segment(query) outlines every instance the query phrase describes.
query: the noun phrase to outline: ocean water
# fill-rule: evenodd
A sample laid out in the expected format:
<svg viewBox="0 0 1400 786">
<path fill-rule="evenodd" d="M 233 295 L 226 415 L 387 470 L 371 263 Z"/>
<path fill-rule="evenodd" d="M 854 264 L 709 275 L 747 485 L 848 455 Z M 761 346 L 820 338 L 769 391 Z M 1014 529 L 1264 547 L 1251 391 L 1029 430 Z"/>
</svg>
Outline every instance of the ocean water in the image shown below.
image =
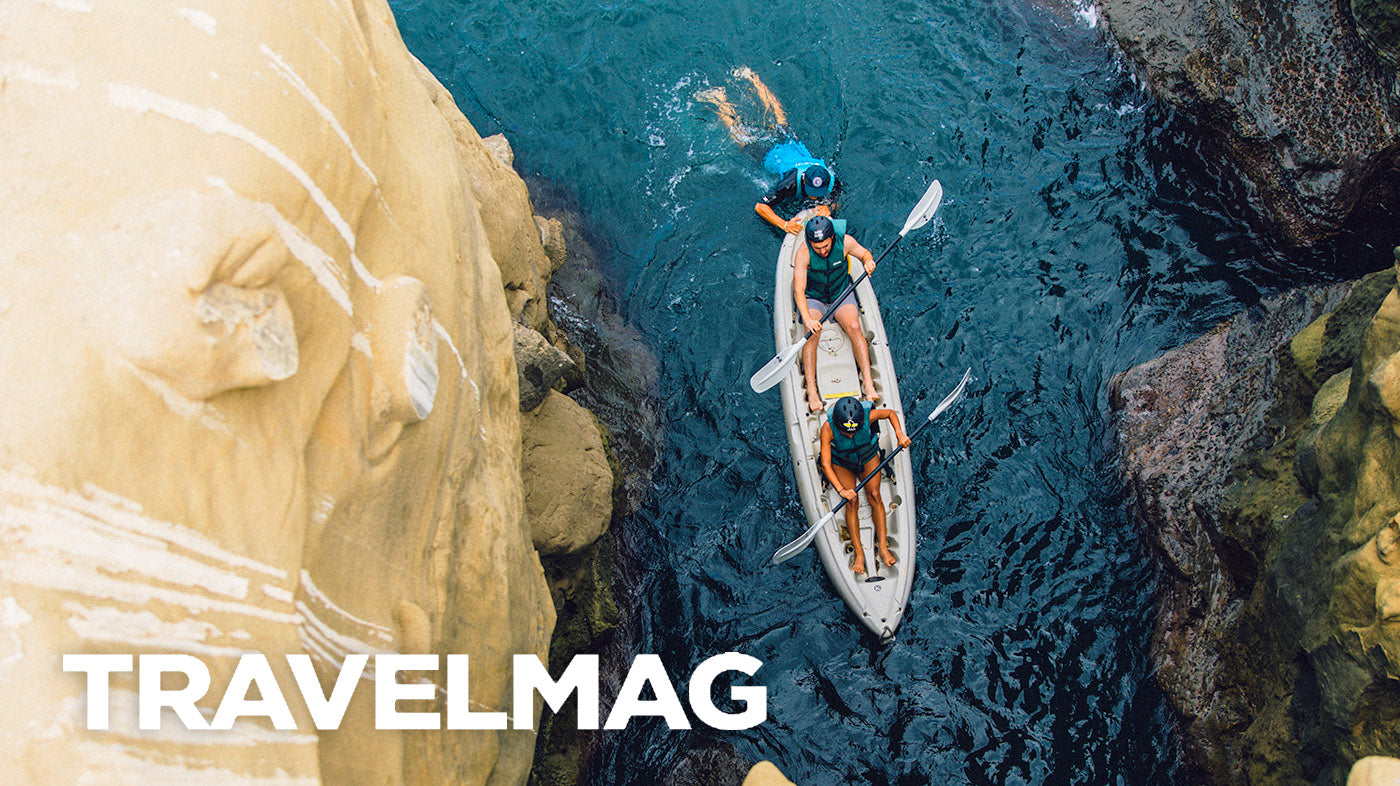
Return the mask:
<svg viewBox="0 0 1400 786">
<path fill-rule="evenodd" d="M 1181 780 L 1178 745 L 1147 658 L 1154 576 L 1145 544 L 1125 510 L 1108 428 L 1107 383 L 1114 374 L 1183 342 L 1270 292 L 1315 276 L 1254 229 L 1242 192 L 1199 144 L 1194 128 L 1150 97 L 1088 7 L 1022 0 L 852 0 L 830 3 L 395 0 L 392 5 L 409 48 L 441 79 L 482 135 L 504 132 L 515 148 L 517 168 L 568 190 L 599 239 L 601 261 L 619 308 L 659 355 L 664 448 L 651 497 L 619 530 L 619 546 L 645 566 L 637 587 L 639 651 L 658 653 L 678 676 L 709 655 L 737 649 L 765 662 L 755 681 L 768 687 L 770 721 L 748 732 L 675 731 L 644 721 L 608 737 L 593 763 L 593 784 L 655 784 L 693 750 L 729 745 L 749 759 L 771 758 L 797 783 L 1167 783 Z M 776 568 L 767 558 L 803 528 L 775 394 L 754 395 L 746 381 L 773 353 L 770 312 L 778 237 L 751 210 L 771 179 L 693 94 L 721 86 L 760 139 L 772 136 L 753 93 L 730 71 L 749 65 L 783 102 L 793 131 L 845 180 L 839 212 L 866 246 L 882 250 L 932 178 L 942 180 L 946 198 L 934 222 L 906 238 L 875 275 L 909 418 L 923 417 L 969 366 L 975 374 L 967 398 L 931 427 L 914 449 L 921 542 L 910 609 L 893 645 L 874 642 L 836 598 L 812 551 Z"/>
</svg>

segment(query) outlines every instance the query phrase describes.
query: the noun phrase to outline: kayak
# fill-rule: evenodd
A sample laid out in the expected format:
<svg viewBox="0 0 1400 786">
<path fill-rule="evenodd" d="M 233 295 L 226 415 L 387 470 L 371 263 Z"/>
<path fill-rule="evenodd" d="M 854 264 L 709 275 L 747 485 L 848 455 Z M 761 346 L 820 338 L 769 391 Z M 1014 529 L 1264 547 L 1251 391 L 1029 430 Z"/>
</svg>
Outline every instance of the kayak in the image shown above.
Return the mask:
<svg viewBox="0 0 1400 786">
<path fill-rule="evenodd" d="M 868 574 L 858 577 L 850 571 L 855 552 L 849 541 L 844 510 L 817 534 L 815 542 L 820 560 L 838 594 L 865 627 L 885 642 L 892 639 L 907 606 L 914 570 L 916 538 L 912 469 L 909 450 L 901 451 L 886 468 L 880 492 L 887 509 L 888 546 L 896 558 L 895 566 L 883 566 L 875 556 L 873 519 L 864 490 L 859 493 L 860 538 Z M 780 383 L 783 412 L 795 477 L 808 528 L 821 520 L 842 500 L 820 471 L 820 430 L 828 412 L 809 413 L 802 365 L 799 358 Z M 893 410 L 908 431 L 888 342 L 869 276 L 856 287 L 861 325 L 869 343 L 872 378 L 881 397 L 875 406 Z M 833 318 L 825 324 L 818 342 L 816 380 L 828 408 L 846 394 L 860 398 L 860 377 L 849 338 Z M 795 255 L 804 236 L 788 234 L 778 255 L 775 291 L 774 323 L 776 351 L 780 352 L 803 339 L 806 332 L 793 301 L 792 287 Z M 883 423 L 879 439 L 883 456 L 898 448 L 892 427 Z M 804 220 L 815 214 L 808 209 L 797 216 Z M 857 275 L 863 271 L 857 261 L 850 266 Z"/>
</svg>

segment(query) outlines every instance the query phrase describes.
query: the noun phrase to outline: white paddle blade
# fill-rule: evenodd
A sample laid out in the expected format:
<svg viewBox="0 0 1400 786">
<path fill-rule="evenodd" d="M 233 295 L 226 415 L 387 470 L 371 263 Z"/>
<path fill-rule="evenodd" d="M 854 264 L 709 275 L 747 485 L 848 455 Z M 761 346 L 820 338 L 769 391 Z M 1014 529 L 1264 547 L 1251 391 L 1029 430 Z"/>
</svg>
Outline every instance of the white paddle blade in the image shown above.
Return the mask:
<svg viewBox="0 0 1400 786">
<path fill-rule="evenodd" d="M 750 385 L 754 392 L 759 393 L 765 392 L 779 383 L 786 375 L 792 362 L 801 351 L 803 344 L 797 343 L 786 348 L 755 373 L 751 378 Z"/>
<path fill-rule="evenodd" d="M 935 408 L 928 418 L 929 422 L 933 420 L 961 397 L 970 378 L 970 373 L 971 369 L 968 368 L 957 387 Z"/>
<path fill-rule="evenodd" d="M 804 550 L 815 538 L 822 528 L 834 518 L 837 511 L 833 510 L 815 524 L 808 528 L 800 537 L 778 549 L 772 557 L 772 564 L 778 564 L 787 560 Z"/>
<path fill-rule="evenodd" d="M 938 180 L 934 180 L 911 212 L 899 234 L 902 236 L 913 230 L 921 227 L 929 221 L 939 208 L 943 194 L 943 190 L 941 184 Z"/>
</svg>

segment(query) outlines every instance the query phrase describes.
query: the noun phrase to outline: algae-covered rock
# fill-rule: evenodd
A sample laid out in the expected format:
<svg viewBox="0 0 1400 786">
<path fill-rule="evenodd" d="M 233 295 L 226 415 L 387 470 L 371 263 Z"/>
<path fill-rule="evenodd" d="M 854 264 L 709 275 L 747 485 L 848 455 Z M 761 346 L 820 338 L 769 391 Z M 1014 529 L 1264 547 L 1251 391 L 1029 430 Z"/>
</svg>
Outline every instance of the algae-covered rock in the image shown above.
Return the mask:
<svg viewBox="0 0 1400 786">
<path fill-rule="evenodd" d="M 1187 762 L 1197 780 L 1219 783 L 1340 783 L 1347 766 L 1369 754 L 1400 749 L 1400 484 L 1400 301 L 1390 272 L 1367 277 L 1298 335 L 1280 339 L 1278 352 L 1261 345 L 1256 351 L 1279 358 L 1280 373 L 1261 388 L 1246 386 L 1266 404 L 1255 425 L 1228 418 L 1228 408 L 1216 408 L 1201 420 L 1197 415 L 1224 390 L 1239 389 L 1250 377 L 1248 362 L 1223 377 L 1207 377 L 1196 398 L 1175 401 L 1157 414 L 1142 405 L 1181 384 L 1174 370 L 1201 350 L 1175 351 L 1116 380 L 1120 443 L 1139 515 L 1167 554 L 1190 553 L 1194 561 L 1171 560 L 1171 568 L 1207 569 L 1205 573 L 1168 574 L 1153 646 L 1159 681 L 1184 724 Z M 1171 463 L 1143 460 L 1171 449 Z M 1180 605 L 1184 596 L 1205 601 L 1194 607 Z M 1202 468 L 1194 462 L 1203 455 L 1213 465 Z M 1220 450 L 1220 435 L 1236 435 Z M 1203 534 L 1183 544 L 1182 535 Z"/>
</svg>

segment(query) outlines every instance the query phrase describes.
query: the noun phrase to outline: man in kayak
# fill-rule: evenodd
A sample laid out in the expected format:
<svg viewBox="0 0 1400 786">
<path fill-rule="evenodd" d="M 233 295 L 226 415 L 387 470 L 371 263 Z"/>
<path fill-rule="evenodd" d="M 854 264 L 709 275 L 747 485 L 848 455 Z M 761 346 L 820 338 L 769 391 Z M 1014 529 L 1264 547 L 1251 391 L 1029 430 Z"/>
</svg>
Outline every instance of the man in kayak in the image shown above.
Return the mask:
<svg viewBox="0 0 1400 786">
<path fill-rule="evenodd" d="M 775 96 L 751 69 L 741 66 L 733 72 L 734 76 L 750 82 L 780 138 L 761 159 L 765 169 L 779 177 L 779 183 L 755 204 L 757 214 L 775 227 L 791 234 L 800 233 L 803 223 L 795 219 L 784 219 L 773 210 L 774 203 L 794 197 L 805 207 L 814 202 L 818 213 L 829 217 L 835 200 L 836 179 L 824 160 L 815 156 L 794 135 L 788 125 L 786 114 Z M 717 115 L 737 144 L 745 148 L 762 137 L 742 122 L 722 86 L 696 92 L 695 98 L 713 104 Z"/>
<path fill-rule="evenodd" d="M 849 395 L 839 399 L 822 425 L 820 433 L 820 468 L 833 487 L 848 503 L 844 509 L 849 538 L 855 553 L 851 566 L 853 573 L 863 576 L 866 572 L 863 549 L 860 542 L 857 495 L 854 489 L 860 480 L 874 472 L 880 461 L 876 422 L 887 419 L 894 428 L 898 445 L 907 448 L 910 443 L 895 412 L 887 409 L 874 409 L 870 403 L 863 403 Z M 893 566 L 897 560 L 888 548 L 885 510 L 880 493 L 881 479 L 877 476 L 864 486 L 874 525 L 874 543 L 878 558 L 885 566 Z"/>
<path fill-rule="evenodd" d="M 867 272 L 873 273 L 875 265 L 873 254 L 845 232 L 845 222 L 818 215 L 806 221 L 805 242 L 798 247 L 794 259 L 793 287 L 795 304 L 805 328 L 813 333 L 802 350 L 802 358 L 809 409 L 815 413 L 824 406 L 816 381 L 816 350 L 822 328 L 821 319 L 826 310 L 841 294 L 851 282 L 847 259 L 848 255 L 862 261 Z M 861 378 L 864 396 L 872 401 L 879 400 L 879 395 L 871 379 L 869 349 L 859 322 L 859 311 L 853 291 L 841 299 L 833 318 L 845 331 L 850 339 Z"/>
</svg>

